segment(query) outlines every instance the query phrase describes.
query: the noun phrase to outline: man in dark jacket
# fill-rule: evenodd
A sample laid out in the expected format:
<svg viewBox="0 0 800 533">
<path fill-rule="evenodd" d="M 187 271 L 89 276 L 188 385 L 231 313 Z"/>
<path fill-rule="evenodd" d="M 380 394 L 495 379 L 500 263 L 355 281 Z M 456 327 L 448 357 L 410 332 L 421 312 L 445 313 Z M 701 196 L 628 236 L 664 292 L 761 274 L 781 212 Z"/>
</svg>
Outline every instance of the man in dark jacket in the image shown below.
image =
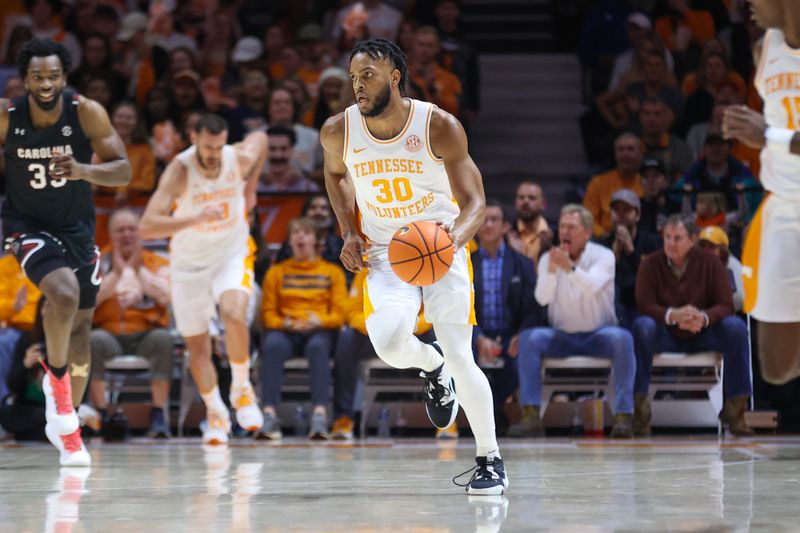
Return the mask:
<svg viewBox="0 0 800 533">
<path fill-rule="evenodd" d="M 535 278 L 535 269 L 532 261 L 505 244 L 505 236 L 511 227 L 502 204 L 493 200 L 488 200 L 485 207 L 486 218 L 478 232 L 480 246 L 471 255 L 474 274 L 476 325 L 473 331 L 473 347 L 476 358 L 482 368 L 498 368 L 489 376 L 494 399 L 498 432 L 507 424 L 502 408 L 506 400 L 518 387 L 517 355 L 518 345 L 518 334 L 522 329 L 545 325 L 544 309 L 534 300 Z"/>
</svg>

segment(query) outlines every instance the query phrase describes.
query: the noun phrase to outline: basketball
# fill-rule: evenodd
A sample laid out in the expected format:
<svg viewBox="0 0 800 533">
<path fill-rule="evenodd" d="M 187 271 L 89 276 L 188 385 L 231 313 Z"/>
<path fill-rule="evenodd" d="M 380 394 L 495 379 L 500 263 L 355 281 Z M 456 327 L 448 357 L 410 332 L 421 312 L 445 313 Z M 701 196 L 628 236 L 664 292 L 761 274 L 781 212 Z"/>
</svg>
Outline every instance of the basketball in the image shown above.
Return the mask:
<svg viewBox="0 0 800 533">
<path fill-rule="evenodd" d="M 400 228 L 394 235 L 389 245 L 388 256 L 393 271 L 404 282 L 417 286 L 429 286 L 441 280 L 448 272 L 452 264 L 454 256 L 454 250 L 452 240 L 445 230 L 436 223 L 424 221 L 409 224 Z"/>
</svg>

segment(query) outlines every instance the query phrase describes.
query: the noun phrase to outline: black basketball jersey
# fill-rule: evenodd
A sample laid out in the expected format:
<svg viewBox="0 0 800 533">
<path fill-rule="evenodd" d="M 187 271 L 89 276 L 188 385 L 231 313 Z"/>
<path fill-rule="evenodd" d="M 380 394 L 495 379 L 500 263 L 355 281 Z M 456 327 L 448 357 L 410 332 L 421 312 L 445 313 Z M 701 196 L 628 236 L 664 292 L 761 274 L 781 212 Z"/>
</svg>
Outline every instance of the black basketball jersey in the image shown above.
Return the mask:
<svg viewBox="0 0 800 533">
<path fill-rule="evenodd" d="M 79 94 L 65 90 L 62 94 L 63 101 L 61 117 L 53 126 L 38 130 L 33 127 L 30 115 L 30 106 L 27 95 L 16 99 L 9 108 L 9 120 L 4 149 L 6 169 L 6 197 L 2 209 L 4 224 L 14 225 L 18 222 L 40 229 L 94 231 L 95 217 L 91 186 L 86 180 L 70 180 L 51 176 L 48 164 L 55 151 L 71 156 L 80 163 L 90 164 L 93 151 L 89 140 L 81 128 L 78 116 Z"/>
</svg>

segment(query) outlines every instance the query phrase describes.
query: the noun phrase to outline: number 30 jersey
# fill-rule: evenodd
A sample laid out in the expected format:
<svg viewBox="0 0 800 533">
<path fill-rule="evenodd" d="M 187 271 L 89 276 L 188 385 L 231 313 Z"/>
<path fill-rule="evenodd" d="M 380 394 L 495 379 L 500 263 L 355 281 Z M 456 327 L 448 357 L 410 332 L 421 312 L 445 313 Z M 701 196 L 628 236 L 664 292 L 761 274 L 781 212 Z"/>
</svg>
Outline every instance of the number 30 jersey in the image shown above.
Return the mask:
<svg viewBox="0 0 800 533">
<path fill-rule="evenodd" d="M 404 225 L 417 221 L 427 221 L 452 223 L 460 212 L 454 199 L 443 161 L 433 154 L 430 144 L 429 127 L 435 105 L 411 99 L 406 99 L 410 104 L 410 112 L 405 126 L 394 138 L 385 140 L 375 138 L 369 131 L 365 120 L 356 104 L 345 109 L 345 136 L 343 158 L 354 184 L 357 205 L 360 212 L 362 231 L 372 245 L 388 245 L 396 231 Z"/>
<path fill-rule="evenodd" d="M 8 111 L 9 121 L 4 145 L 6 198 L 1 209 L 4 221 L 24 221 L 30 228 L 74 231 L 79 227 L 81 231 L 93 233 L 95 222 L 95 214 L 90 183 L 84 180 L 69 180 L 51 175 L 48 165 L 55 152 L 72 156 L 78 163 L 90 164 L 93 151 L 89 140 L 82 130 L 78 116 L 79 95 L 73 92 L 64 90 L 61 116 L 54 125 L 43 129 L 34 129 L 30 117 L 30 105 L 27 95 L 12 101 Z"/>
<path fill-rule="evenodd" d="M 783 33 L 776 29 L 768 29 L 763 39 L 760 61 L 755 80 L 755 85 L 764 102 L 764 115 L 768 126 L 800 130 L 800 50 L 794 50 L 786 44 Z M 766 189 L 785 199 L 800 200 L 800 156 L 788 153 L 784 148 L 766 147 L 761 151 L 761 182 Z"/>
</svg>

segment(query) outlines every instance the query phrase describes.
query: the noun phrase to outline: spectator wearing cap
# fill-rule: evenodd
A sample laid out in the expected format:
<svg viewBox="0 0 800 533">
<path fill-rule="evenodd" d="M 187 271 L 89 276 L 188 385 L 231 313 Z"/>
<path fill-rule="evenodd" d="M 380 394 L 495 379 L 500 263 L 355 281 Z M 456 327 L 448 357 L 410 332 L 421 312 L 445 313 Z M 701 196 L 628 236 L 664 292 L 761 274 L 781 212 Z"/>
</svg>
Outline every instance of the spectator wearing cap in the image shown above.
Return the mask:
<svg viewBox="0 0 800 533">
<path fill-rule="evenodd" d="M 309 23 L 301 27 L 298 31 L 297 37 L 300 51 L 303 61 L 303 65 L 297 70 L 296 75 L 302 79 L 306 85 L 309 95 L 313 98 L 317 97 L 321 74 L 324 70 L 332 65 L 332 61 L 328 52 L 328 45 L 322 38 L 322 31 L 319 25 L 313 23 Z"/>
<path fill-rule="evenodd" d="M 677 215 L 671 215 L 664 226 L 664 248 L 643 260 L 637 277 L 636 300 L 641 316 L 634 321 L 633 332 L 636 348 L 636 367 L 634 433 L 645 437 L 650 434 L 650 402 L 648 394 L 653 358 L 655 353 L 717 351 L 723 354 L 723 386 L 725 401 L 720 418 L 736 436 L 753 434 L 744 421 L 744 412 L 752 387 L 749 371 L 748 333 L 744 321 L 735 316 L 731 288 L 726 268 L 717 257 L 696 247 L 698 230 L 693 220 Z"/>
<path fill-rule="evenodd" d="M 317 184 L 304 176 L 291 164 L 294 146 L 296 142 L 296 134 L 292 128 L 278 126 L 269 128 L 268 132 L 269 142 L 269 168 L 261 177 L 258 186 L 258 192 L 316 192 L 320 190 Z"/>
<path fill-rule="evenodd" d="M 228 121 L 229 131 L 228 142 L 232 144 L 241 141 L 250 131 L 262 130 L 266 129 L 269 92 L 269 86 L 267 76 L 261 69 L 251 69 L 244 74 L 241 93 L 238 99 L 238 105 L 232 109 L 223 109 L 220 114 Z"/>
<path fill-rule="evenodd" d="M 221 87 L 224 92 L 235 97 L 240 97 L 243 90 L 242 86 L 246 74 L 253 70 L 263 70 L 262 60 L 263 50 L 263 46 L 260 40 L 251 36 L 247 36 L 239 39 L 231 53 L 231 64 L 225 73 L 222 77 Z"/>
<path fill-rule="evenodd" d="M 174 101 L 179 119 L 179 127 L 182 126 L 189 114 L 194 111 L 200 111 L 205 110 L 206 106 L 200 88 L 200 77 L 198 73 L 192 70 L 184 69 L 175 73 L 173 77 L 173 89 Z"/>
<path fill-rule="evenodd" d="M 541 432 L 541 363 L 543 357 L 565 357 L 578 354 L 612 359 L 612 375 L 615 403 L 613 407 L 615 422 L 611 436 L 617 438 L 628 438 L 632 437 L 631 420 L 633 409 L 633 381 L 636 366 L 631 332 L 617 326 L 614 298 L 615 261 L 613 252 L 601 245 L 589 241 L 594 224 L 591 213 L 581 205 L 569 204 L 562 209 L 558 228 L 560 244 L 544 254 L 538 264 L 535 298 L 540 305 L 546 306 L 550 327 L 540 327 L 524 330 L 519 337 L 518 369 L 520 386 L 519 395 L 523 411 L 522 421 L 509 429 L 509 436 L 531 436 Z"/>
<path fill-rule="evenodd" d="M 507 234 L 507 241 L 510 247 L 529 258 L 537 266 L 541 254 L 549 249 L 553 241 L 553 231 L 543 215 L 547 205 L 543 190 L 539 184 L 532 181 L 524 181 L 517 186 L 515 197 L 516 220 Z"/>
<path fill-rule="evenodd" d="M 303 119 L 304 124 L 311 126 L 317 130 L 320 130 L 325 121 L 332 116 L 344 110 L 350 102 L 349 96 L 353 93 L 347 71 L 339 67 L 327 67 L 321 74 L 319 80 L 319 91 L 313 109 L 313 114 L 309 115 L 310 120 Z"/>
<path fill-rule="evenodd" d="M 455 75 L 441 67 L 437 62 L 440 50 L 440 42 L 438 32 L 433 26 L 423 26 L 417 30 L 413 55 L 409 65 L 410 82 L 419 89 L 422 99 L 433 103 L 455 116 L 459 116 L 462 87 L 461 83 Z"/>
<path fill-rule="evenodd" d="M 639 173 L 643 155 L 642 141 L 634 133 L 626 132 L 616 138 L 614 144 L 614 154 L 616 165 L 614 169 L 594 176 L 589 183 L 584 197 L 583 204 L 592 215 L 594 222 L 594 236 L 600 238 L 608 234 L 612 230 L 611 209 L 610 204 L 613 193 L 620 189 L 627 188 L 633 190 L 639 197 L 644 194 Z"/>
<path fill-rule="evenodd" d="M 664 223 L 671 211 L 679 212 L 680 206 L 671 206 L 667 193 L 668 185 L 664 164 L 660 159 L 653 157 L 645 157 L 640 171 L 644 193 L 641 199 L 641 215 L 639 225 L 640 230 L 656 233 L 660 233 Z"/>
<path fill-rule="evenodd" d="M 706 250 L 719 257 L 728 272 L 733 293 L 733 300 L 734 308 L 737 313 L 741 312 L 743 308 L 744 296 L 743 273 L 741 262 L 730 252 L 729 245 L 729 238 L 723 229 L 717 226 L 709 226 L 702 229 L 699 234 L 698 246 L 702 249 Z"/>
<path fill-rule="evenodd" d="M 341 8 L 336 15 L 331 30 L 331 39 L 338 42 L 342 34 L 348 18 L 353 16 L 353 11 L 361 11 L 365 15 L 368 34 L 373 38 L 382 38 L 393 41 L 396 37 L 402 20 L 402 13 L 382 0 L 366 0 Z"/>
<path fill-rule="evenodd" d="M 703 213 L 697 214 L 707 221 L 703 225 L 718 225 L 728 228 L 731 224 L 743 227 L 751 220 L 763 197 L 763 191 L 759 183 L 746 166 L 731 155 L 731 143 L 723 138 L 721 131 L 717 129 L 710 129 L 707 134 L 700 160 L 689 169 L 684 178 L 675 183 L 673 190 L 687 190 L 693 194 L 689 197 L 691 201 L 691 206 L 697 209 L 697 193 L 718 193 L 724 200 L 724 208 L 718 219 L 712 221 L 710 216 Z"/>
<path fill-rule="evenodd" d="M 319 140 L 319 131 L 299 123 L 297 108 L 290 92 L 280 84 L 269 94 L 268 115 L 269 119 L 268 131 L 273 128 L 290 128 L 294 131 L 296 139 L 292 153 L 291 162 L 294 168 L 305 176 L 318 183 L 322 183 L 323 179 L 322 170 L 322 152 Z M 266 161 L 265 171 L 269 172 L 270 162 Z"/>
<path fill-rule="evenodd" d="M 639 224 L 641 217 L 641 201 L 635 192 L 629 189 L 620 189 L 613 194 L 611 200 L 611 208 L 613 231 L 600 242 L 614 252 L 616 262 L 615 275 L 615 303 L 620 324 L 629 330 L 637 315 L 635 298 L 636 276 L 642 258 L 662 248 L 661 240 L 657 234 L 641 230 Z"/>
<path fill-rule="evenodd" d="M 646 155 L 657 157 L 664 162 L 667 177 L 670 183 L 674 183 L 691 167 L 695 160 L 695 155 L 686 142 L 669 131 L 672 115 L 664 101 L 658 97 L 649 97 L 643 100 L 639 113 L 639 119 L 642 130 L 642 139 L 645 145 Z"/>
<path fill-rule="evenodd" d="M 144 104 L 146 95 L 155 85 L 156 80 L 151 48 L 146 37 L 146 31 L 148 23 L 148 18 L 144 13 L 136 11 L 127 14 L 122 18 L 120 29 L 116 37 L 118 47 L 117 58 L 115 69 L 123 75 L 128 81 L 126 93 L 141 106 Z"/>
</svg>

